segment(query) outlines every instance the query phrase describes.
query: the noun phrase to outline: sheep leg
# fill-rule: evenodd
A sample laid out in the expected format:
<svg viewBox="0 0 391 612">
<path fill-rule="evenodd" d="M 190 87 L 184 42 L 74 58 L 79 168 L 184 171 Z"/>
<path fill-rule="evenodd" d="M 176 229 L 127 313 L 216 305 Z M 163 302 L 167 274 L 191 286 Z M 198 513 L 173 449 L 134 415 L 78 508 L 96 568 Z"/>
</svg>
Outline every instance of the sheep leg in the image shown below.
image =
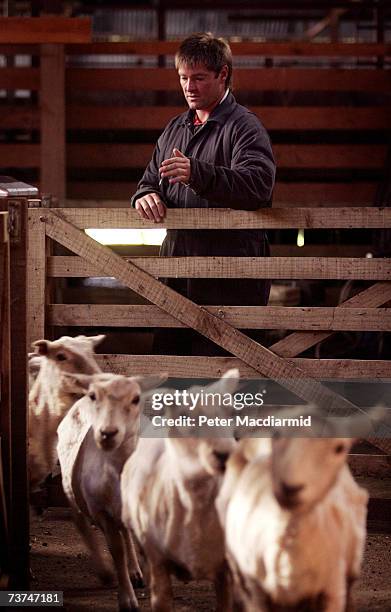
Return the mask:
<svg viewBox="0 0 391 612">
<path fill-rule="evenodd" d="M 127 564 L 127 554 L 125 542 L 122 532 L 108 515 L 100 515 L 99 522 L 104 532 L 110 552 L 112 556 L 118 579 L 118 600 L 120 612 L 135 612 L 139 610 L 138 603 L 129 576 Z"/>
<path fill-rule="evenodd" d="M 128 558 L 128 562 L 130 577 L 132 583 L 135 588 L 142 588 L 146 585 L 144 583 L 142 571 L 139 564 L 137 555 L 132 535 L 125 527 L 122 531 L 122 534 L 125 542 Z"/>
<path fill-rule="evenodd" d="M 345 612 L 355 612 L 355 607 L 353 598 L 352 594 L 352 590 L 355 580 L 355 578 L 349 578 L 347 579 L 346 590 L 346 603 Z"/>
<path fill-rule="evenodd" d="M 151 606 L 152 612 L 171 612 L 173 608 L 172 604 L 173 598 L 172 588 L 170 576 L 168 571 L 161 559 L 159 560 L 150 560 L 150 578 L 151 600 Z"/>
<path fill-rule="evenodd" d="M 73 516 L 74 522 L 89 552 L 96 572 L 101 582 L 106 585 L 112 584 L 113 579 L 113 573 L 102 552 L 100 543 L 96 533 L 85 516 L 79 512 L 74 511 Z"/>
<path fill-rule="evenodd" d="M 224 563 L 217 573 L 215 577 L 214 583 L 216 596 L 216 612 L 228 612 L 232 609 L 233 605 L 232 594 L 232 582 L 230 573 L 227 564 Z"/>
</svg>

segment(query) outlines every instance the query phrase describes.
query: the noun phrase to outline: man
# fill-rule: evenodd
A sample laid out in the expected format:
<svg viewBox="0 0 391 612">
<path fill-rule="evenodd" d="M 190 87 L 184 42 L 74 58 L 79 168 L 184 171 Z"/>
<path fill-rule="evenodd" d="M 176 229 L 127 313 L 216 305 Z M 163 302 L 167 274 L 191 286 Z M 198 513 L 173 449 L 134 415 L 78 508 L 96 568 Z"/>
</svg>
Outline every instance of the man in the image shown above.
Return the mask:
<svg viewBox="0 0 391 612">
<path fill-rule="evenodd" d="M 224 40 L 207 33 L 193 35 L 183 41 L 175 57 L 175 64 L 189 111 L 171 120 L 158 140 L 151 160 L 132 199 L 132 203 L 141 217 L 159 223 L 164 218 L 167 208 L 230 208 L 244 210 L 256 210 L 270 205 L 275 176 L 275 164 L 268 135 L 255 115 L 237 103 L 230 90 L 232 81 L 232 57 L 230 47 Z M 265 231 L 244 230 L 168 230 L 160 254 L 164 256 L 264 256 L 269 254 Z M 166 279 L 168 285 L 197 303 L 213 305 L 266 305 L 271 283 L 263 280 L 230 279 Z M 174 353 L 181 354 L 177 334 L 170 333 Z M 185 354 L 191 354 L 187 339 L 183 348 Z"/>
</svg>

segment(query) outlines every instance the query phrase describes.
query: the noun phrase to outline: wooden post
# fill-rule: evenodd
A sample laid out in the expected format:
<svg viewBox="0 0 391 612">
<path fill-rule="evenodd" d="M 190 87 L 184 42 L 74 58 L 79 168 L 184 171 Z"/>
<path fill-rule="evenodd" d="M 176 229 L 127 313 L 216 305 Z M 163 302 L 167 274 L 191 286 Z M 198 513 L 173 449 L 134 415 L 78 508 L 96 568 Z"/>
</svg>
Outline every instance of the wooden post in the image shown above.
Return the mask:
<svg viewBox="0 0 391 612">
<path fill-rule="evenodd" d="M 46 291 L 46 241 L 45 226 L 32 211 L 36 211 L 36 209 L 41 207 L 42 202 L 39 200 L 29 209 L 28 218 L 28 256 L 27 260 L 28 272 L 28 286 L 27 319 L 28 323 L 27 330 L 27 350 L 31 351 L 31 346 L 34 341 L 45 337 L 45 313 Z M 44 214 L 44 208 L 41 213 Z"/>
<path fill-rule="evenodd" d="M 11 412 L 10 379 L 11 364 L 10 359 L 10 302 L 9 269 L 10 260 L 9 253 L 8 218 L 8 212 L 0 212 L 0 396 L 1 400 L 0 421 L 0 566 L 2 573 L 0 580 L 0 588 L 4 588 L 8 585 L 9 563 L 9 541 L 8 518 L 10 510 L 8 502 L 11 497 L 10 485 L 12 464 L 11 459 Z M 5 574 L 6 580 L 2 579 Z"/>
<path fill-rule="evenodd" d="M 12 469 L 10 485 L 9 516 L 10 544 L 10 588 L 25 589 L 29 584 L 29 515 L 27 461 L 27 348 L 26 344 L 27 286 L 27 219 L 28 197 L 37 194 L 37 189 L 25 184 L 0 177 L 0 210 L 8 211 L 9 217 L 10 252 L 10 301 L 12 305 L 10 311 L 11 359 L 11 372 L 10 387 L 12 408 L 10 430 L 11 446 L 10 453 Z"/>
<path fill-rule="evenodd" d="M 40 96 L 41 118 L 41 172 L 40 183 L 42 192 L 49 193 L 60 200 L 65 199 L 66 189 L 66 167 L 65 144 L 65 62 L 64 45 L 44 44 L 41 47 L 41 83 Z"/>
</svg>

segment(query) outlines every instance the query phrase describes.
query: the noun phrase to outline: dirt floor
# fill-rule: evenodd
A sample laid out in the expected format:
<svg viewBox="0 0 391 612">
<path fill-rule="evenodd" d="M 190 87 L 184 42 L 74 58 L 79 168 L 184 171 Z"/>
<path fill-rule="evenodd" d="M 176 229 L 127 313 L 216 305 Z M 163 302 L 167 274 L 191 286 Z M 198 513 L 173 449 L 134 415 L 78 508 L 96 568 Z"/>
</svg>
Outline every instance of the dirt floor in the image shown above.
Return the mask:
<svg viewBox="0 0 391 612">
<path fill-rule="evenodd" d="M 41 517 L 32 517 L 31 532 L 31 564 L 34 577 L 30 588 L 34 590 L 64 590 L 64 610 L 71 612 L 91 611 L 96 612 L 116 611 L 117 607 L 115 588 L 109 589 L 102 587 L 93 572 L 88 556 L 70 519 L 68 509 L 51 508 Z M 367 547 L 362 575 L 355 589 L 357 612 L 391 612 L 391 536 L 378 533 L 369 533 L 367 541 Z M 214 593 L 208 582 L 195 582 L 187 584 L 175 583 L 174 590 L 176 612 L 210 612 L 214 610 Z M 150 610 L 148 589 L 140 589 L 136 592 L 142 610 Z"/>
</svg>

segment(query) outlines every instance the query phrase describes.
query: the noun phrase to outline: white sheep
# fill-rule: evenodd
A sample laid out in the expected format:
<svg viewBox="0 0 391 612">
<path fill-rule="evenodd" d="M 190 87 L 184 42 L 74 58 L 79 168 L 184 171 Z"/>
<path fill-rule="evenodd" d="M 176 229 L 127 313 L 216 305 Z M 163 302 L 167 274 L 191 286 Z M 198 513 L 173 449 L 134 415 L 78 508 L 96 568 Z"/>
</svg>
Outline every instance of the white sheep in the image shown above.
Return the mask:
<svg viewBox="0 0 391 612">
<path fill-rule="evenodd" d="M 124 376 L 100 373 L 89 376 L 85 375 L 69 374 L 64 377 L 72 390 L 85 394 L 70 410 L 58 427 L 58 444 L 57 449 L 61 467 L 63 487 L 71 506 L 76 524 L 88 548 L 100 579 L 105 582 L 111 579 L 112 573 L 106 562 L 90 522 L 99 526 L 104 533 L 114 562 L 119 584 L 118 593 L 119 608 L 124 612 L 139 609 L 128 571 L 128 562 L 132 580 L 142 584 L 142 576 L 131 537 L 123 526 L 121 519 L 120 474 L 124 463 L 133 451 L 137 443 L 140 425 L 140 393 L 159 384 L 166 376 L 157 376 L 146 378 L 128 378 Z"/>
<path fill-rule="evenodd" d="M 149 562 L 152 611 L 161 612 L 172 610 L 171 574 L 181 579 L 207 579 L 214 582 L 217 599 L 217 609 L 226 612 L 230 609 L 231 594 L 224 549 L 224 537 L 218 519 L 214 502 L 219 489 L 226 461 L 235 444 L 233 436 L 196 438 L 196 429 L 190 424 L 188 428 L 171 426 L 158 438 L 141 437 L 135 451 L 125 464 L 121 479 L 121 486 L 123 509 L 122 515 L 124 524 L 133 530 Z M 239 372 L 231 369 L 220 380 L 205 388 L 205 392 L 219 394 L 230 394 L 237 388 Z M 196 419 L 201 409 L 199 404 L 193 412 L 182 406 L 182 415 Z M 172 417 L 180 416 L 180 406 L 174 406 L 170 412 Z M 205 403 L 202 412 L 206 414 L 210 412 L 211 404 Z M 192 387 L 189 392 L 195 392 L 201 388 Z"/>
<path fill-rule="evenodd" d="M 94 348 L 104 339 L 104 335 L 88 337 L 82 335 L 75 337 L 64 336 L 55 341 L 39 340 L 34 343 L 36 358 L 36 363 L 38 372 L 29 392 L 29 459 L 30 489 L 34 490 L 55 468 L 57 460 L 56 447 L 57 440 L 56 431 L 59 423 L 80 395 L 70 391 L 63 384 L 62 373 L 67 372 L 77 372 L 89 374 L 101 371 L 95 360 Z"/>
<path fill-rule="evenodd" d="M 360 572 L 366 533 L 367 492 L 356 484 L 345 461 L 354 439 L 338 437 L 338 425 L 329 423 L 329 437 L 317 438 L 281 437 L 268 441 L 252 438 L 242 440 L 228 462 L 225 479 L 216 504 L 225 533 L 227 556 L 234 577 L 235 595 L 244 611 L 303 611 L 343 612 L 350 609 L 350 588 Z"/>
</svg>

